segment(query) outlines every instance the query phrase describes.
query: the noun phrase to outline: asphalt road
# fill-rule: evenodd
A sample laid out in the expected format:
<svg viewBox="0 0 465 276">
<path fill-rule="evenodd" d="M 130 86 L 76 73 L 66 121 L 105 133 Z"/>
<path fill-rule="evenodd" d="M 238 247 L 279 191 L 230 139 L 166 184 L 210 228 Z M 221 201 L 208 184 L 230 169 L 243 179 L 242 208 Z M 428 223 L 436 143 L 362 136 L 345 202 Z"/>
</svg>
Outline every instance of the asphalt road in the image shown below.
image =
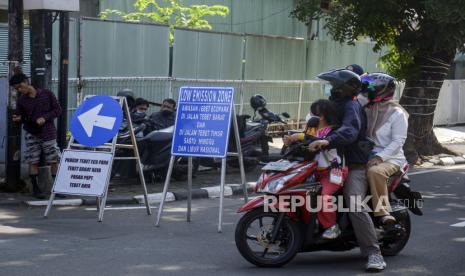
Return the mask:
<svg viewBox="0 0 465 276">
<path fill-rule="evenodd" d="M 185 223 L 185 201 L 167 204 L 165 215 L 160 228 L 154 228 L 154 216 L 147 216 L 144 209 L 107 209 L 103 223 L 96 222 L 97 214 L 95 210 L 83 207 L 54 208 L 48 219 L 42 219 L 44 208 L 0 207 L 0 275 L 209 275 L 363 275 L 365 259 L 360 257 L 358 249 L 346 252 L 317 252 L 300 254 L 290 263 L 281 269 L 263 269 L 252 266 L 239 255 L 234 243 L 234 227 L 240 216 L 235 212 L 241 204 L 241 198 L 225 199 L 224 232 L 217 233 L 218 208 L 219 200 L 215 199 L 193 201 L 192 223 Z M 425 197 L 423 218 L 412 215 L 413 233 L 406 247 L 398 256 L 387 258 L 388 267 L 383 274 L 390 275 L 465 275 L 465 167 L 459 169 L 438 171 L 411 176 L 413 188 L 422 191 Z M 463 227 L 450 226 L 462 222 Z"/>
</svg>

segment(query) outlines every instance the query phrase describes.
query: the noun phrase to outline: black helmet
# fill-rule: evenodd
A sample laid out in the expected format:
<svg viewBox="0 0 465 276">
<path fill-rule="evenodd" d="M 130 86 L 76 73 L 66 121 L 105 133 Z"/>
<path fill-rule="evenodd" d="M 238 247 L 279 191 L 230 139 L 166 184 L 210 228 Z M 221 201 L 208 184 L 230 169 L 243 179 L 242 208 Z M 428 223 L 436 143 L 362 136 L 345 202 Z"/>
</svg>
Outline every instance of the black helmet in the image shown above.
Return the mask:
<svg viewBox="0 0 465 276">
<path fill-rule="evenodd" d="M 366 74 L 361 77 L 362 85 L 362 89 L 361 93 L 367 96 L 372 104 L 386 101 L 391 100 L 394 96 L 396 87 L 395 78 L 387 74 L 381 73 L 372 73 L 370 74 Z"/>
<path fill-rule="evenodd" d="M 347 69 L 337 69 L 339 70 L 334 70 L 322 73 L 317 76 L 320 79 L 328 81 L 332 85 L 331 92 L 331 97 L 332 99 L 353 97 L 357 95 L 360 90 L 361 86 L 361 81 L 359 76 L 354 72 Z"/>
<path fill-rule="evenodd" d="M 132 90 L 128 88 L 125 88 L 117 93 L 117 96 L 120 97 L 126 97 L 127 103 L 129 108 L 131 109 L 135 107 L 135 101 L 134 94 Z"/>
<path fill-rule="evenodd" d="M 259 94 L 255 94 L 257 95 L 252 96 L 250 100 L 250 104 L 251 106 L 254 110 L 258 110 L 264 108 L 266 105 L 266 101 L 264 97 Z"/>
<path fill-rule="evenodd" d="M 352 65 L 348 65 L 345 69 L 347 69 L 354 72 L 355 73 L 360 76 L 364 74 L 364 70 L 363 69 L 360 65 L 356 64 L 350 64 Z"/>
</svg>

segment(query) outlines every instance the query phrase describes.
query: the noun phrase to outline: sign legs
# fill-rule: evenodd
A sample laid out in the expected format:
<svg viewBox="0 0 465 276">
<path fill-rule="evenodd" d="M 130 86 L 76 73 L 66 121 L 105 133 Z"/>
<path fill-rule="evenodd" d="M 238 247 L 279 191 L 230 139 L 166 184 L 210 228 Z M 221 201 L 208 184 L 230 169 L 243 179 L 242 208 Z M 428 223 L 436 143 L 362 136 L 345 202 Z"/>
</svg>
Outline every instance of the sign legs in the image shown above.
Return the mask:
<svg viewBox="0 0 465 276">
<path fill-rule="evenodd" d="M 103 218 L 103 216 L 106 204 L 107 196 L 108 192 L 105 192 L 105 193 L 101 200 L 100 201 L 100 205 L 98 221 L 101 222 L 102 222 Z"/>
<path fill-rule="evenodd" d="M 96 204 L 97 212 L 100 212 L 100 208 L 101 202 L 100 197 L 97 197 L 96 200 Z"/>
<path fill-rule="evenodd" d="M 237 157 L 239 161 L 239 163 L 241 178 L 242 188 L 243 186 L 244 201 L 247 202 L 248 200 L 247 186 L 246 181 L 244 165 L 242 151 L 241 147 L 239 130 L 236 115 L 235 109 L 233 106 L 233 119 L 232 117 L 236 145 L 237 153 Z"/>
<path fill-rule="evenodd" d="M 160 220 L 162 215 L 164 202 L 166 198 L 166 196 L 168 189 L 173 168 L 175 159 L 175 156 L 171 156 L 168 169 L 165 180 L 163 192 L 161 201 L 159 207 L 157 219 L 155 225 L 157 227 L 159 226 Z"/>
<path fill-rule="evenodd" d="M 53 201 L 55 197 L 55 193 L 52 192 L 49 199 L 48 205 L 47 205 L 45 213 L 44 214 L 45 219 L 48 215 L 50 211 L 53 204 Z"/>
<path fill-rule="evenodd" d="M 221 173 L 220 192 L 220 198 L 219 215 L 218 232 L 221 233 L 222 231 L 223 210 L 224 188 L 225 184 L 226 168 L 226 158 L 223 158 L 222 160 L 221 169 Z"/>
<path fill-rule="evenodd" d="M 188 193 L 187 212 L 187 222 L 190 222 L 191 220 L 191 210 L 192 192 L 192 177 L 193 171 L 193 159 L 192 157 L 188 157 Z"/>
<path fill-rule="evenodd" d="M 148 194 L 146 185 L 145 180 L 145 178 L 143 174 L 143 169 L 141 164 L 140 159 L 137 159 L 138 168 L 140 180 L 143 188 L 144 194 L 144 201 L 146 206 L 147 214 L 150 215 L 151 215 L 151 211 L 148 199 Z"/>
</svg>

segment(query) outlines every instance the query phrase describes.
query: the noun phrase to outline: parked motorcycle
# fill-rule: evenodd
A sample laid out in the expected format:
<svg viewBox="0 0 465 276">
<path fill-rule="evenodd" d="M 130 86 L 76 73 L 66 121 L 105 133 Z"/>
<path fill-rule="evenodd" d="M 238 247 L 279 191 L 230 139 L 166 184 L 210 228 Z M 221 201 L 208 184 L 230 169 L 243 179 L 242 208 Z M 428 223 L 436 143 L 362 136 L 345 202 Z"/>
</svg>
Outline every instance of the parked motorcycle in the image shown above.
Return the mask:
<svg viewBox="0 0 465 276">
<path fill-rule="evenodd" d="M 138 178 L 138 174 L 136 170 L 136 164 L 134 160 L 114 160 L 112 168 L 111 178 L 116 177 L 124 179 Z M 117 140 L 117 144 L 131 144 L 131 138 L 127 120 L 124 120 L 119 130 Z M 133 124 L 133 130 L 137 140 L 143 137 L 143 133 L 146 128 L 147 124 L 142 120 L 138 121 L 136 120 Z M 133 157 L 134 153 L 132 149 L 117 148 L 115 154 L 118 157 Z"/>
<path fill-rule="evenodd" d="M 138 141 L 138 144 L 141 155 L 141 161 L 143 165 L 144 175 L 150 175 L 154 181 L 161 180 L 165 178 L 171 156 L 171 152 L 172 140 L 174 132 L 174 126 L 153 131 Z M 187 179 L 188 169 L 188 158 L 177 156 L 175 160 L 172 173 L 173 178 L 179 181 L 183 181 Z M 199 166 L 199 162 L 198 158 L 193 158 L 193 176 L 197 171 Z"/>
<path fill-rule="evenodd" d="M 236 117 L 238 124 L 242 155 L 244 163 L 244 167 L 245 171 L 250 171 L 256 168 L 259 163 L 279 160 L 281 156 L 280 154 L 270 155 L 268 143 L 273 141 L 271 136 L 268 135 L 267 130 L 270 123 L 286 123 L 280 116 L 270 111 L 266 107 L 266 100 L 260 95 L 256 95 L 251 98 L 250 103 L 255 112 L 253 118 L 249 115 L 237 115 Z M 221 163 L 221 159 L 205 158 L 200 158 L 200 164 L 205 167 L 220 167 Z M 231 127 L 228 148 L 228 152 L 237 152 L 236 145 L 236 141 L 233 128 Z M 239 163 L 236 157 L 228 157 L 227 162 L 231 167 L 239 168 Z M 282 113 L 281 115 L 286 118 L 290 117 L 288 113 Z M 256 118 L 257 112 L 260 117 Z"/>
<path fill-rule="evenodd" d="M 357 246 L 357 241 L 347 212 L 338 212 L 337 219 L 343 234 L 333 240 L 325 240 L 320 237 L 324 230 L 319 225 L 316 215 L 316 211 L 308 210 L 307 205 L 314 207 L 317 203 L 317 196 L 321 194 L 321 184 L 315 181 L 316 162 L 306 160 L 312 159 L 311 156 L 302 157 L 308 153 L 307 146 L 309 142 L 301 142 L 288 148 L 284 159 L 277 162 L 269 163 L 259 178 L 256 187 L 256 192 L 265 194 L 248 202 L 239 209 L 237 213 L 245 213 L 236 226 L 235 237 L 236 245 L 241 255 L 252 264 L 262 267 L 280 267 L 292 260 L 297 253 L 322 250 L 337 251 L 351 250 Z M 422 215 L 421 206 L 422 198 L 420 192 L 413 192 L 408 185 L 409 181 L 405 172 L 394 175 L 390 180 L 388 187 L 392 211 L 391 214 L 396 218 L 397 223 L 388 227 L 382 226 L 378 220 L 372 216 L 383 256 L 391 256 L 398 254 L 408 242 L 411 231 L 411 224 L 408 209 L 417 215 Z M 297 205 L 296 195 L 304 198 L 305 202 L 303 206 Z M 265 213 L 265 205 L 271 206 L 270 211 Z M 342 191 L 338 191 L 335 196 L 342 195 Z M 336 207 L 342 204 L 335 202 Z M 407 165 L 403 171 L 409 170 Z M 286 205 L 291 210 L 285 210 Z M 289 200 L 283 200 L 286 196 Z"/>
</svg>

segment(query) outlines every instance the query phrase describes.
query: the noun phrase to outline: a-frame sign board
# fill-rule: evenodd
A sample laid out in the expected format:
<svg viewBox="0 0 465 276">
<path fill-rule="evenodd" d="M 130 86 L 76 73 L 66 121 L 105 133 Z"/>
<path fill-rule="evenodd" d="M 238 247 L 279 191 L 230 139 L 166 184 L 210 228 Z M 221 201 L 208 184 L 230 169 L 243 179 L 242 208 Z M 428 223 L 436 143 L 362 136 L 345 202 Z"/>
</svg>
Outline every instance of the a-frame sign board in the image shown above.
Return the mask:
<svg viewBox="0 0 465 276">
<path fill-rule="evenodd" d="M 82 105 L 78 107 L 71 122 L 71 131 L 72 135 L 62 155 L 58 171 L 44 216 L 47 217 L 51 209 L 56 194 L 64 194 L 82 196 L 95 196 L 97 200 L 98 222 L 102 221 L 106 204 L 113 160 L 126 160 L 131 159 L 136 161 L 140 179 L 143 190 L 147 214 L 151 214 L 150 206 L 147 197 L 147 190 L 129 109 L 126 98 L 122 97 L 96 96 L 87 96 Z M 124 114 L 129 129 L 131 140 L 130 144 L 117 144 L 118 135 L 117 134 Z M 117 148 L 130 149 L 134 152 L 134 157 L 119 157 L 114 155 Z"/>
<path fill-rule="evenodd" d="M 223 204 L 227 157 L 232 156 L 238 158 L 244 195 L 244 199 L 247 203 L 247 189 L 240 140 L 238 125 L 235 113 L 234 102 L 234 89 L 231 87 L 180 87 L 175 127 L 173 138 L 171 157 L 164 185 L 163 193 L 159 208 L 155 225 L 159 226 L 174 164 L 176 156 L 186 156 L 188 159 L 188 187 L 187 220 L 189 223 L 191 215 L 192 181 L 192 175 L 193 157 L 206 158 L 221 158 L 220 204 L 219 209 L 219 213 L 218 232 L 222 232 L 223 208 Z M 229 130 L 232 121 L 237 152 L 228 152 L 228 147 L 230 135 Z"/>
</svg>

